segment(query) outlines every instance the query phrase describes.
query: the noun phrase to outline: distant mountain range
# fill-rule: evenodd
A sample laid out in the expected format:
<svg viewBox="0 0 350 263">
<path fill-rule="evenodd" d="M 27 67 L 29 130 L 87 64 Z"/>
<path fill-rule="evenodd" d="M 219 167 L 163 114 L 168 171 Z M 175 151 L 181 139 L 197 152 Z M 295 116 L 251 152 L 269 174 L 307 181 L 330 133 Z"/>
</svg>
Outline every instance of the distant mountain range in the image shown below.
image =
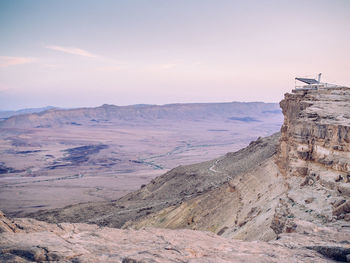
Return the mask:
<svg viewBox="0 0 350 263">
<path fill-rule="evenodd" d="M 17 110 L 11 111 L 1 111 L 0 109 L 0 120 L 2 120 L 13 116 L 25 114 L 35 113 L 42 112 L 47 110 L 57 108 L 53 106 L 45 106 L 47 107 L 37 108 L 29 108 Z"/>
<path fill-rule="evenodd" d="M 276 117 L 282 116 L 278 103 L 248 102 L 231 102 L 229 103 L 196 103 L 178 104 L 156 105 L 144 105 L 118 106 L 105 104 L 99 107 L 68 109 L 60 109 L 52 107 L 33 109 L 28 109 L 12 112 L 0 112 L 0 117 L 6 118 L 0 122 L 0 128 L 28 128 L 55 127 L 65 125 L 72 125 L 77 126 L 86 125 L 90 126 L 105 125 L 116 123 L 150 124 L 159 121 L 208 121 L 226 121 L 249 122 L 257 122 Z"/>
</svg>

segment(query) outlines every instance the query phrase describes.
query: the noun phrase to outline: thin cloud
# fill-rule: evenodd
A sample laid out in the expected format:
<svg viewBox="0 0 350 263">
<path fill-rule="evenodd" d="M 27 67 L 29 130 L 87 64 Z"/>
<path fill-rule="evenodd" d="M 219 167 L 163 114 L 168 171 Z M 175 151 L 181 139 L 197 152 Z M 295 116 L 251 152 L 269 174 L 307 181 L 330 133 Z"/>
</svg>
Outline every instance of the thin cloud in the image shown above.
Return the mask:
<svg viewBox="0 0 350 263">
<path fill-rule="evenodd" d="M 35 58 L 27 57 L 16 57 L 4 56 L 0 56 L 0 67 L 6 67 L 15 65 L 19 65 L 31 63 L 35 62 L 36 59 Z"/>
<path fill-rule="evenodd" d="M 86 57 L 95 58 L 99 57 L 100 56 L 91 53 L 85 50 L 79 48 L 71 47 L 65 47 L 52 45 L 50 46 L 46 46 L 46 48 L 53 50 L 62 52 L 70 54 L 82 56 Z"/>
</svg>

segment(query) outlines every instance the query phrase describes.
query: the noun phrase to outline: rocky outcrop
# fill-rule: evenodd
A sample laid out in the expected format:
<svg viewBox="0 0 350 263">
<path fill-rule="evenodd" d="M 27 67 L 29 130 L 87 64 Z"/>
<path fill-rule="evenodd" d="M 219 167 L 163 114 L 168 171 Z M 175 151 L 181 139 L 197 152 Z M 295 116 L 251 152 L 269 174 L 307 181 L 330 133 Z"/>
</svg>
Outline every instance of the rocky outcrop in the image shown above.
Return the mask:
<svg viewBox="0 0 350 263">
<path fill-rule="evenodd" d="M 334 215 L 340 217 L 344 217 L 344 214 L 349 213 L 350 201 L 349 202 L 350 194 L 350 88 L 344 87 L 338 87 L 336 88 L 302 89 L 293 90 L 290 94 L 286 94 L 284 99 L 280 104 L 285 117 L 281 132 L 280 146 L 276 160 L 281 172 L 289 178 L 296 176 L 305 178 L 300 187 L 308 185 L 310 186 L 315 185 L 337 193 L 331 194 L 340 200 L 333 200 L 334 211 Z"/>
<path fill-rule="evenodd" d="M 329 173 L 336 174 L 338 182 L 348 182 L 350 174 L 350 88 L 339 88 L 312 90 L 293 90 L 293 93 L 285 95 L 285 99 L 280 102 L 285 118 L 281 131 L 280 148 L 278 158 L 278 163 L 283 173 L 287 175 L 308 176 L 315 174 L 322 175 L 322 171 L 328 171 L 328 176 L 333 176 Z"/>
<path fill-rule="evenodd" d="M 1 210 L 0 212 L 0 233 L 7 232 L 15 232 L 19 229 L 18 228 L 12 221 L 5 217 L 5 216 Z"/>
<path fill-rule="evenodd" d="M 0 262 L 107 262 L 136 263 L 157 262 L 161 263 L 174 262 L 261 262 L 329 262 L 333 259 L 346 260 L 346 256 L 350 253 L 346 238 L 347 232 L 341 232 L 335 229 L 317 229 L 312 225 L 302 225 L 300 230 L 307 234 L 303 235 L 296 232 L 293 237 L 282 236 L 280 240 L 272 242 L 246 242 L 227 239 L 208 232 L 188 230 L 150 229 L 138 230 L 123 230 L 78 223 L 74 224 L 67 223 L 51 224 L 31 219 L 17 219 L 11 220 L 0 214 L 0 224 L 10 222 L 16 226 L 16 231 L 8 230 L 0 233 Z M 344 242 L 340 245 L 335 245 L 334 241 Z M 314 233 L 323 232 L 322 238 Z"/>
</svg>

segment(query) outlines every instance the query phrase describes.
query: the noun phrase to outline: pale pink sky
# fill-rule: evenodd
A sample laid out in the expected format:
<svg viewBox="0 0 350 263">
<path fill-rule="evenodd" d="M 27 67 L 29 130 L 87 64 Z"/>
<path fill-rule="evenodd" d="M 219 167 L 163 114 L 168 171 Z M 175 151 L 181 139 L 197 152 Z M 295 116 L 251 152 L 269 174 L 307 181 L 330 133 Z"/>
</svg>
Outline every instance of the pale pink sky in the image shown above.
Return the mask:
<svg viewBox="0 0 350 263">
<path fill-rule="evenodd" d="M 180 102 L 256 101 L 277 102 L 294 87 L 294 76 L 313 76 L 322 71 L 324 81 L 350 86 L 350 0 L 335 0 L 285 1 L 281 0 L 231 1 L 186 0 L 174 1 L 33 1 L 0 1 L 0 110 L 52 105 L 62 107 L 96 106 L 106 103 L 121 105 L 145 103 L 150 104 L 160 104 Z"/>
</svg>

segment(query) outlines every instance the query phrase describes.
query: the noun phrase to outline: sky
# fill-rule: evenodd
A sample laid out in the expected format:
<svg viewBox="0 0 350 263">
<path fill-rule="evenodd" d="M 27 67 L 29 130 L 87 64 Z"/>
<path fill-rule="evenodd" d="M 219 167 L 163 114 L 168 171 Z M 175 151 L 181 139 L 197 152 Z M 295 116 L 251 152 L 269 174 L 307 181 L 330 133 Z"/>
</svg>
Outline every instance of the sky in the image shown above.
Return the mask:
<svg viewBox="0 0 350 263">
<path fill-rule="evenodd" d="M 11 110 L 50 105 L 67 108 L 108 104 L 122 105 L 139 104 L 165 104 L 170 103 L 252 101 L 279 102 L 285 94 L 295 87 L 294 77 L 314 77 L 322 71 L 322 81 L 350 86 L 350 0 L 344 0 L 243 0 L 175 0 L 126 0 L 100 1 L 42 0 L 0 0 L 0 110 Z"/>
</svg>

